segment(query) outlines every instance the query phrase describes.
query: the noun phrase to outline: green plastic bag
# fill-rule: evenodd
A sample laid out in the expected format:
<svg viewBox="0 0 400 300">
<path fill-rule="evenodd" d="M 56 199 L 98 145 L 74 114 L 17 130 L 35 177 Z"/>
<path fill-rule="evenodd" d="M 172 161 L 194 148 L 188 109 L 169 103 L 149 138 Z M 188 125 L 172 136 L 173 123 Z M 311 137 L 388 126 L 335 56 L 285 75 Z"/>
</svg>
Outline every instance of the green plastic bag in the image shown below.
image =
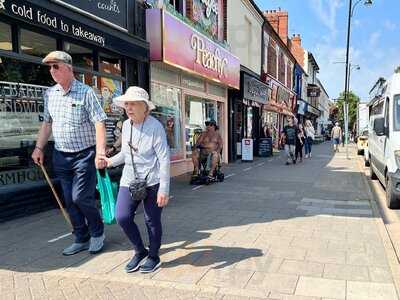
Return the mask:
<svg viewBox="0 0 400 300">
<path fill-rule="evenodd" d="M 118 185 L 116 182 L 112 182 L 106 169 L 104 170 L 96 170 L 97 183 L 96 187 L 100 194 L 101 206 L 103 221 L 106 224 L 112 224 L 116 223 L 115 214 L 115 210 L 116 202 L 118 191 Z"/>
</svg>

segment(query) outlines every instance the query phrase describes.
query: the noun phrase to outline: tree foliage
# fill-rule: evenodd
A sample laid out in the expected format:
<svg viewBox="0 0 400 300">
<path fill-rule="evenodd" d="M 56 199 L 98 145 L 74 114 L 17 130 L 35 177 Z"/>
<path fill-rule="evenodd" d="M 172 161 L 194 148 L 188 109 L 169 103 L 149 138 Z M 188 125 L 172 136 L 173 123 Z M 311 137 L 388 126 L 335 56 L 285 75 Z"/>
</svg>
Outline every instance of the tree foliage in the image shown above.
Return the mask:
<svg viewBox="0 0 400 300">
<path fill-rule="evenodd" d="M 395 69 L 395 73 L 400 73 L 400 66 L 399 66 Z"/>
<path fill-rule="evenodd" d="M 349 113 L 349 123 L 348 127 L 350 131 L 351 130 L 356 122 L 357 120 L 357 115 L 358 103 L 360 102 L 360 98 L 355 94 L 351 91 L 348 93 Z M 338 109 L 338 120 L 336 121 L 339 121 L 343 127 L 341 128 L 344 128 L 344 98 L 345 93 L 343 92 L 342 92 L 336 103 L 336 105 Z"/>
</svg>

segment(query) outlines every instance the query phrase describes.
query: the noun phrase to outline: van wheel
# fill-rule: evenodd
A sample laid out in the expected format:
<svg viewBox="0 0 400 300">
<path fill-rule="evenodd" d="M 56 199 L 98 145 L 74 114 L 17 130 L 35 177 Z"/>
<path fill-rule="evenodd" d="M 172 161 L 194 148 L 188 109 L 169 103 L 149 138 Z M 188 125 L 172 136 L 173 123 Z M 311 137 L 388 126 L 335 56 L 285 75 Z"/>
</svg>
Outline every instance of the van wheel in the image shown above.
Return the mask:
<svg viewBox="0 0 400 300">
<path fill-rule="evenodd" d="M 386 176 L 386 199 L 388 208 L 392 209 L 399 208 L 400 206 L 400 202 L 394 194 L 393 191 L 393 185 L 392 181 L 389 176 Z"/>
<path fill-rule="evenodd" d="M 369 160 L 364 160 L 364 164 L 367 168 L 368 166 L 369 168 L 370 164 Z"/>
<path fill-rule="evenodd" d="M 370 176 L 371 180 L 377 180 L 378 178 L 375 172 L 374 171 L 372 166 L 371 165 L 370 172 Z"/>
</svg>

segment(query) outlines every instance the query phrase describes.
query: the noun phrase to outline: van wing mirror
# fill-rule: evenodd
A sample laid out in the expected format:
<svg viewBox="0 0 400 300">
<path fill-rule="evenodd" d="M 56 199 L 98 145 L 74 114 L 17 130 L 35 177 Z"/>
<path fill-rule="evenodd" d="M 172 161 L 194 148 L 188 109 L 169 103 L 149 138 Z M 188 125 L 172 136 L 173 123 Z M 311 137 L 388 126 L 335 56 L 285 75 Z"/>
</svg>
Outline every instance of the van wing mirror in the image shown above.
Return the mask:
<svg viewBox="0 0 400 300">
<path fill-rule="evenodd" d="M 384 118 L 378 118 L 374 120 L 374 124 L 373 129 L 375 132 L 377 136 L 381 136 L 385 135 L 385 127 Z"/>
</svg>

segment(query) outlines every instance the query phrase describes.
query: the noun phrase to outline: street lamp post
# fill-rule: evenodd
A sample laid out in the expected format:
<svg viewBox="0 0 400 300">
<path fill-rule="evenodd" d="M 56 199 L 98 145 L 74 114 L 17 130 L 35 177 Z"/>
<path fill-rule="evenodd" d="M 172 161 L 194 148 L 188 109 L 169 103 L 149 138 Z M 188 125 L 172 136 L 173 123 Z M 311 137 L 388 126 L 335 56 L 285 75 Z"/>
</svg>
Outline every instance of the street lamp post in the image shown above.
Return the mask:
<svg viewBox="0 0 400 300">
<path fill-rule="evenodd" d="M 345 89 L 344 102 L 346 107 L 348 108 L 348 99 L 349 79 L 349 55 L 350 41 L 351 23 L 351 19 L 353 15 L 355 7 L 363 0 L 359 0 L 353 5 L 353 0 L 349 0 L 348 24 L 347 33 L 346 57 L 345 78 Z M 349 159 L 348 148 L 348 122 L 345 121 L 345 134 L 346 154 L 346 158 Z M 369 6 L 373 4 L 372 0 L 364 0 L 364 5 Z M 345 120 L 349 121 L 348 120 L 348 109 L 347 110 L 346 108 L 345 115 Z"/>
</svg>

